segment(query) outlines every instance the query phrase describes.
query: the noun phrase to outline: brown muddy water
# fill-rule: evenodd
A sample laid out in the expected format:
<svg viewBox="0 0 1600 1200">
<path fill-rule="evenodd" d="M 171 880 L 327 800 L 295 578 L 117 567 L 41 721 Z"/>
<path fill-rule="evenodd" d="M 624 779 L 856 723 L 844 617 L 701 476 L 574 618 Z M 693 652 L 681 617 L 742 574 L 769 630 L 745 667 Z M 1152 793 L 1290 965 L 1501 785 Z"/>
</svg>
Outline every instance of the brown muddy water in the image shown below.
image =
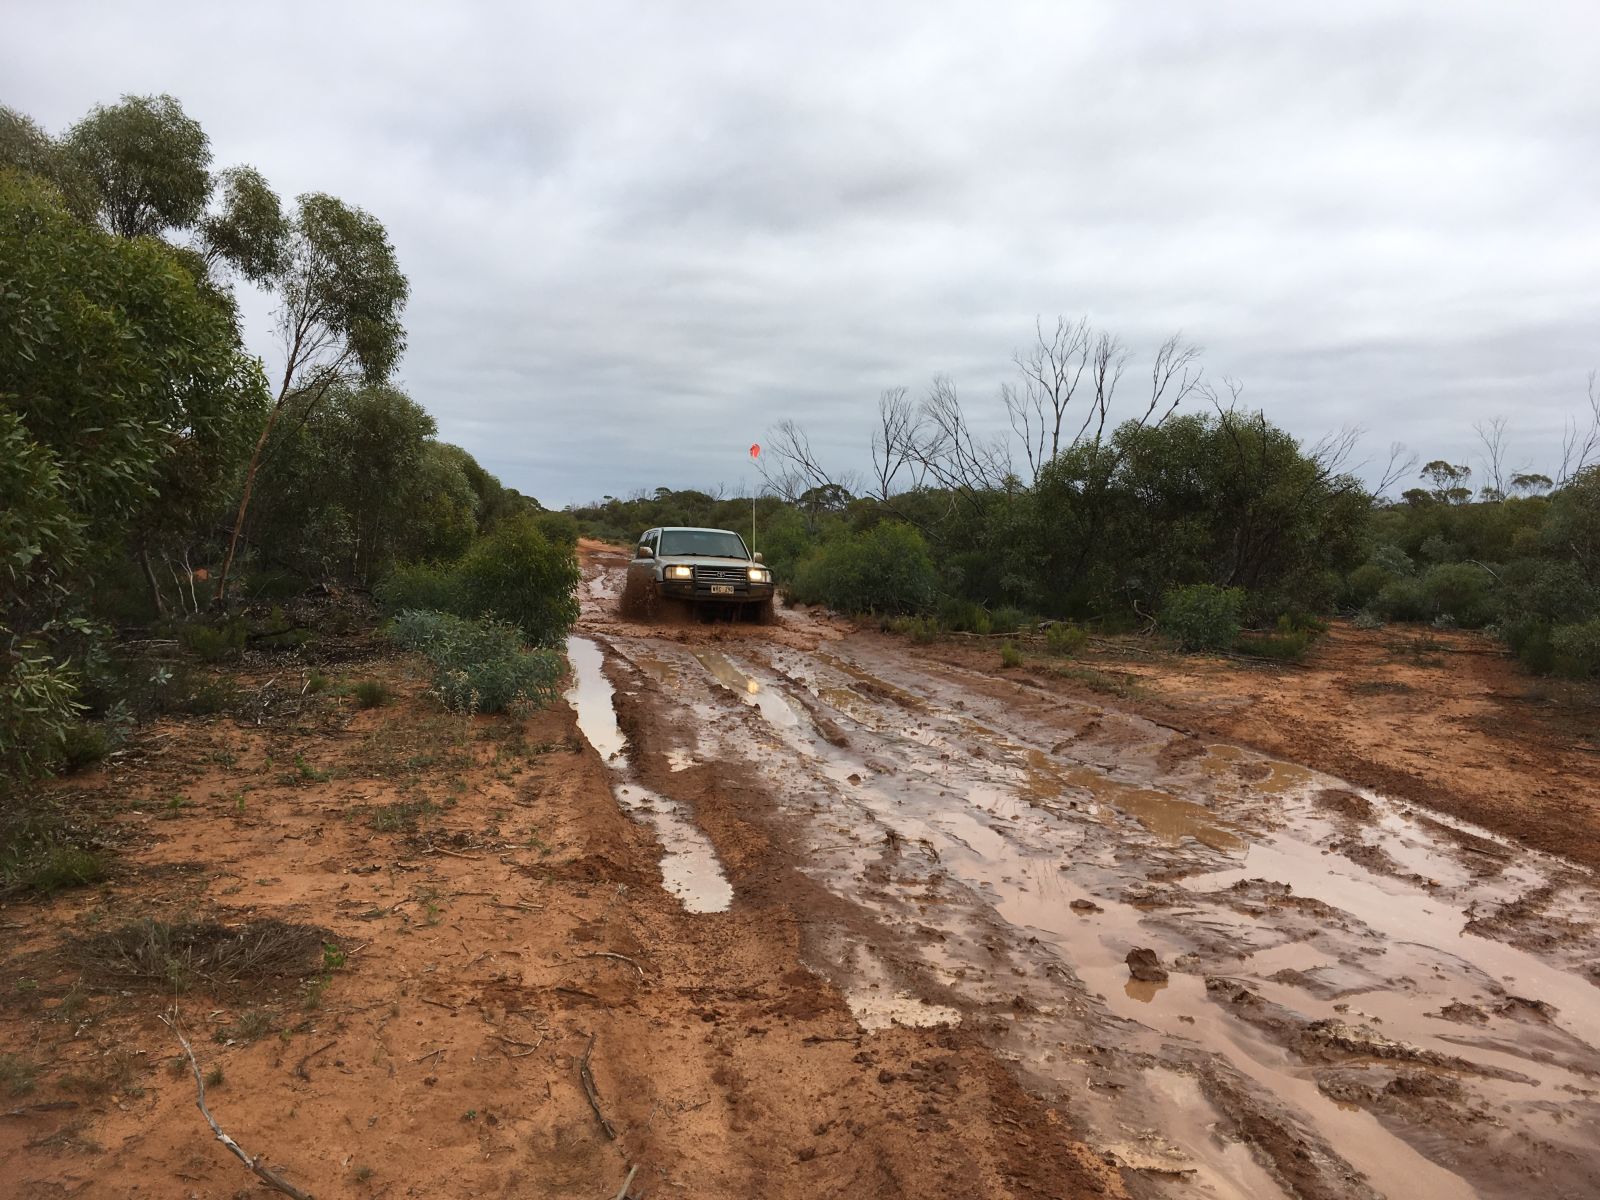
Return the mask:
<svg viewBox="0 0 1600 1200">
<path fill-rule="evenodd" d="M 1067 702 L 1030 716 L 952 668 L 922 670 L 846 639 L 823 653 L 756 639 L 708 647 L 613 634 L 609 650 L 634 665 L 651 701 L 687 714 L 674 744 L 645 747 L 673 764 L 739 764 L 772 795 L 771 817 L 805 847 L 802 870 L 860 911 L 861 922 L 812 934 L 811 964 L 841 987 L 863 1029 L 946 1024 L 976 1029 L 1096 1145 L 1122 1165 L 1135 1193 L 1170 1196 L 1392 1196 L 1428 1200 L 1481 1196 L 1600 1196 L 1600 991 L 1591 980 L 1600 892 L 1591 873 L 1304 768 L 1228 745 L 1205 745 L 1111 708 Z M 726 880 L 690 813 L 634 781 L 595 642 L 576 638 L 574 699 L 585 734 L 612 766 L 620 802 L 656 826 L 686 906 L 727 907 Z M 1167 978 L 1134 981 L 1124 960 L 1134 947 L 1155 951 Z"/>
</svg>

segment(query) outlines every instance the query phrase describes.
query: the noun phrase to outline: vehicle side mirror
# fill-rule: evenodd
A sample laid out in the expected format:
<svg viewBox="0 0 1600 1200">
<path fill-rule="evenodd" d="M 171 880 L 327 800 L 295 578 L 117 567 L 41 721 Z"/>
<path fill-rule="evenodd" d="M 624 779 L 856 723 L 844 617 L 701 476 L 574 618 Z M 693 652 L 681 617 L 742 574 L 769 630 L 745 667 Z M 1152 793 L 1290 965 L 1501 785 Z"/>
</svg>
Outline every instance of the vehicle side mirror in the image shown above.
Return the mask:
<svg viewBox="0 0 1600 1200">
<path fill-rule="evenodd" d="M 763 554 L 760 552 L 755 552 L 752 557 L 755 562 L 764 562 Z"/>
<path fill-rule="evenodd" d="M 637 557 L 644 559 L 649 559 L 654 557 L 654 552 L 652 547 L 647 544 L 641 544 L 638 548 L 638 552 Z"/>
</svg>

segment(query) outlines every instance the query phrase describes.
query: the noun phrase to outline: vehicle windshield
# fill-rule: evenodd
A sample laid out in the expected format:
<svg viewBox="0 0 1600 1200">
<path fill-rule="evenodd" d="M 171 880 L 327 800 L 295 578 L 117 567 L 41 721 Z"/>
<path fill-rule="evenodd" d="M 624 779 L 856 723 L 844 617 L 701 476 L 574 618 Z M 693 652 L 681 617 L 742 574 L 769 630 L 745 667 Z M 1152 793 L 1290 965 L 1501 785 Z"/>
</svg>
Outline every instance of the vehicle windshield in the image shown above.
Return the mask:
<svg viewBox="0 0 1600 1200">
<path fill-rule="evenodd" d="M 661 535 L 658 553 L 662 556 L 691 556 L 748 559 L 749 555 L 741 537 L 729 531 L 709 530 L 664 530 Z"/>
</svg>

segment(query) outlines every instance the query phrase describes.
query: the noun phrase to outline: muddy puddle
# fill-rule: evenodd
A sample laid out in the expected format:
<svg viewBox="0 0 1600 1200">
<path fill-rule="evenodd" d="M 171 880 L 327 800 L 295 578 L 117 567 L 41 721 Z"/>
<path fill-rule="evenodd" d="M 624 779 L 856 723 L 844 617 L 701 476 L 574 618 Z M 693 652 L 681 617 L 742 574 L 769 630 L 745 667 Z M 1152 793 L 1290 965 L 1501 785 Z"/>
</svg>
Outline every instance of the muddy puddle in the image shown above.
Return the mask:
<svg viewBox="0 0 1600 1200">
<path fill-rule="evenodd" d="M 1531 1163 L 1546 1197 L 1600 1196 L 1600 1158 L 1587 1131 L 1600 1127 L 1600 990 L 1577 969 L 1593 960 L 1600 891 L 1591 875 L 1473 829 L 1448 827 L 1337 779 L 1225 744 L 1176 746 L 1173 732 L 1101 706 L 1062 704 L 1042 716 L 1018 709 L 951 670 L 924 672 L 848 641 L 827 650 L 704 648 L 617 637 L 614 648 L 652 678 L 673 680 L 662 701 L 694 712 L 694 745 L 650 747 L 678 761 L 745 762 L 768 781 L 774 820 L 785 822 L 808 849 L 801 869 L 862 912 L 871 932 L 812 938 L 812 965 L 837 983 L 862 1028 L 955 1023 L 977 1030 L 1136 1179 L 1141 1193 L 1180 1196 L 1402 1196 L 1424 1200 L 1525 1195 Z M 1517 924 L 1492 918 L 1550 894 L 1550 924 L 1570 934 L 1560 944 L 1519 943 Z M 1133 980 L 1125 960 L 1135 947 L 1154 951 L 1166 978 Z"/>
<path fill-rule="evenodd" d="M 732 902 L 732 890 L 711 842 L 677 803 L 646 788 L 633 779 L 626 751 L 626 739 L 617 722 L 612 685 L 603 672 L 604 656 L 597 642 L 577 636 L 568 638 L 566 648 L 573 679 L 564 697 L 575 711 L 580 731 L 606 763 L 612 775 L 612 792 L 629 813 L 651 826 L 663 848 L 660 866 L 665 888 L 678 897 L 687 911 L 701 913 L 726 911 Z"/>
</svg>

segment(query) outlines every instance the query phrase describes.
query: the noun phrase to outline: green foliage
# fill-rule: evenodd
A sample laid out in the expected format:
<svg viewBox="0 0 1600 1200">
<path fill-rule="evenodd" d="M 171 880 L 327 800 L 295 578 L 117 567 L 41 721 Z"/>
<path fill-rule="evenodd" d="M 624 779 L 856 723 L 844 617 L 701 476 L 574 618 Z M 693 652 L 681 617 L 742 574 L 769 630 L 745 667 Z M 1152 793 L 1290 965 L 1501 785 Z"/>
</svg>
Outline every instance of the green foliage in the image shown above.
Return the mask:
<svg viewBox="0 0 1600 1200">
<path fill-rule="evenodd" d="M 1235 652 L 1248 656 L 1284 661 L 1301 661 L 1314 642 L 1326 632 L 1328 627 L 1327 622 L 1304 614 L 1291 613 L 1279 615 L 1273 631 L 1243 631 L 1233 646 Z"/>
<path fill-rule="evenodd" d="M 83 769 L 103 760 L 112 749 L 112 740 L 103 724 L 79 722 L 67 726 L 63 733 L 60 750 L 60 761 L 62 769 L 70 773 Z"/>
<path fill-rule="evenodd" d="M 1600 676 L 1600 616 L 1584 622 L 1557 627 L 1551 632 L 1550 645 L 1553 659 L 1552 666 L 1556 672 L 1574 678 L 1588 678 Z"/>
<path fill-rule="evenodd" d="M 429 563 L 397 564 L 374 589 L 374 597 L 381 610 L 390 615 L 410 609 L 420 609 L 459 613 L 465 606 L 464 593 L 460 579 L 452 567 Z"/>
<path fill-rule="evenodd" d="M 310 336 L 346 347 L 369 387 L 386 383 L 405 348 L 405 331 L 399 319 L 410 290 L 383 225 L 370 214 L 324 193 L 302 195 L 285 244 L 285 266 L 278 280 L 286 325 L 309 330 Z"/>
<path fill-rule="evenodd" d="M 242 616 L 233 615 L 214 622 L 197 619 L 181 627 L 178 640 L 204 662 L 214 663 L 237 657 L 246 642 L 248 631 L 247 623 Z"/>
<path fill-rule="evenodd" d="M 1061 657 L 1071 657 L 1080 653 L 1087 642 L 1088 636 L 1087 631 L 1072 622 L 1057 622 L 1048 627 L 1045 637 L 1047 653 Z"/>
<path fill-rule="evenodd" d="M 1151 606 L 1170 588 L 1209 582 L 1247 591 L 1251 613 L 1270 613 L 1290 607 L 1322 608 L 1332 601 L 1341 574 L 1359 563 L 1371 500 L 1352 478 L 1330 474 L 1260 413 L 1227 412 L 1212 416 L 1178 416 L 1156 427 L 1126 423 L 1104 442 L 1078 445 L 1045 464 L 1033 489 L 1018 502 L 1019 519 L 1001 528 L 977 530 L 985 560 L 1015 556 L 1008 572 L 1020 581 L 1028 603 L 1051 616 L 1126 612 L 1132 599 Z"/>
<path fill-rule="evenodd" d="M 1448 561 L 1431 567 L 1421 579 L 1421 591 L 1430 617 L 1434 619 L 1444 617 L 1461 626 L 1475 628 L 1488 623 L 1494 616 L 1494 607 L 1491 595 L 1492 576 L 1480 565 Z"/>
<path fill-rule="evenodd" d="M 0 811 L 0 896 L 10 892 L 33 892 L 48 895 L 67 888 L 97 883 L 106 877 L 107 860 L 93 845 L 89 832 L 74 825 L 60 809 L 41 803 L 14 803 Z"/>
<path fill-rule="evenodd" d="M 576 519 L 567 513 L 557 512 L 541 512 L 532 516 L 532 523 L 552 545 L 575 549 L 579 535 L 579 528 Z"/>
<path fill-rule="evenodd" d="M 209 140 L 198 123 L 186 115 L 174 97 L 166 96 L 124 96 L 119 104 L 97 107 L 70 130 L 63 141 L 72 158 L 93 183 L 99 202 L 99 214 L 108 229 L 122 237 L 159 236 L 167 231 L 187 229 L 198 223 L 211 193 Z"/>
<path fill-rule="evenodd" d="M 1420 621 L 1430 618 L 1430 603 L 1420 580 L 1409 578 L 1393 580 L 1382 588 L 1371 604 L 1372 611 L 1387 621 Z"/>
<path fill-rule="evenodd" d="M 559 696 L 561 680 L 566 676 L 565 660 L 550 650 L 525 651 L 520 630 L 509 622 L 491 618 L 465 619 L 438 612 L 407 611 L 394 620 L 391 636 L 403 647 L 422 653 L 434 666 L 433 692 L 448 709 L 459 712 L 491 712 L 528 707 L 543 707 Z"/>
<path fill-rule="evenodd" d="M 282 270 L 289 225 L 278 197 L 261 174 L 252 167 L 240 166 L 221 171 L 216 180 L 220 194 L 220 207 L 200 220 L 200 231 L 208 253 L 229 262 L 241 275 L 253 282 L 264 285 Z"/>
<path fill-rule="evenodd" d="M 1023 654 L 1017 646 L 1010 642 L 1005 642 L 1000 649 L 1000 665 L 1002 669 L 1016 668 L 1022 666 L 1024 661 Z"/>
<path fill-rule="evenodd" d="M 562 643 L 579 616 L 576 590 L 581 574 L 572 548 L 549 542 L 529 517 L 503 521 L 471 547 L 454 568 L 461 584 L 465 610 L 470 615 L 492 615 L 512 622 L 533 645 L 549 647 Z"/>
<path fill-rule="evenodd" d="M 890 631 L 907 636 L 913 643 L 926 645 L 937 641 L 940 627 L 934 618 L 925 616 L 903 616 L 891 619 L 886 626 Z"/>
<path fill-rule="evenodd" d="M 59 741 L 71 708 L 77 672 L 68 665 L 96 640 L 88 619 L 100 553 L 113 554 L 122 538 L 143 538 L 184 495 L 154 499 L 179 462 L 194 470 L 227 454 L 242 415 L 261 411 L 265 393 L 259 365 L 240 353 L 230 316 L 200 289 L 180 258 L 154 240 L 126 241 L 85 226 L 68 213 L 48 186 L 12 174 L 0 177 L 0 395 L 0 651 L 0 773 L 35 773 Z"/>
<path fill-rule="evenodd" d="M 386 682 L 375 679 L 366 679 L 357 683 L 352 691 L 359 707 L 363 709 L 371 709 L 385 706 L 393 696 Z"/>
<path fill-rule="evenodd" d="M 932 608 L 937 585 L 933 563 L 921 534 L 907 525 L 886 521 L 860 533 L 846 535 L 827 543 L 802 563 L 793 582 L 793 595 L 803 603 L 820 603 L 839 611 L 858 614 L 918 613 Z"/>
<path fill-rule="evenodd" d="M 1238 588 L 1223 588 L 1207 584 L 1198 584 L 1169 590 L 1164 596 L 1157 618 L 1160 629 L 1182 649 L 1192 651 L 1218 651 L 1230 649 L 1238 640 L 1241 628 L 1241 615 L 1245 598 L 1243 590 Z"/>
<path fill-rule="evenodd" d="M 993 631 L 991 621 L 986 610 L 973 601 L 948 596 L 941 599 L 937 606 L 936 615 L 940 625 L 947 630 L 985 635 Z"/>
<path fill-rule="evenodd" d="M 348 387 L 341 384 L 330 387 L 319 399 L 311 394 L 294 399 L 267 448 L 270 470 L 264 472 L 259 487 L 255 539 L 303 574 L 369 582 L 383 577 L 396 559 L 454 558 L 466 548 L 476 531 L 476 497 L 452 449 L 433 441 L 435 420 L 404 392 L 389 386 Z"/>
<path fill-rule="evenodd" d="M 1020 609 L 1013 606 L 1002 606 L 995 609 L 989 618 L 992 631 L 996 633 L 1017 633 L 1028 620 L 1027 614 Z"/>
</svg>

